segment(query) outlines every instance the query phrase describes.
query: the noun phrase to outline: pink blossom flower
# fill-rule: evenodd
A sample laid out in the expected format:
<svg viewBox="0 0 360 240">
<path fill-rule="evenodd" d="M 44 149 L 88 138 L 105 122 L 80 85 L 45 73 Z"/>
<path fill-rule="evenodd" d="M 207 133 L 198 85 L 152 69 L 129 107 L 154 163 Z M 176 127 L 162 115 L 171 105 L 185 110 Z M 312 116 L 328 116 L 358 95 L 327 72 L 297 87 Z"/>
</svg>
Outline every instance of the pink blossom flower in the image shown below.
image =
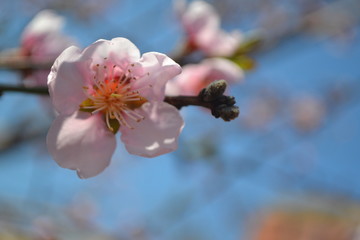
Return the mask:
<svg viewBox="0 0 360 240">
<path fill-rule="evenodd" d="M 315 96 L 306 95 L 300 97 L 293 102 L 291 112 L 292 110 L 292 118 L 294 126 L 299 130 L 305 132 L 309 132 L 316 129 L 318 127 L 323 123 L 326 113 L 326 107 L 324 102 L 320 99 Z"/>
<path fill-rule="evenodd" d="M 165 85 L 167 81 L 181 72 L 181 67 L 166 55 L 154 52 L 145 53 L 141 57 L 138 49 L 133 43 L 124 38 L 117 38 L 110 40 L 99 40 L 82 51 L 75 47 L 68 47 L 55 61 L 48 78 L 49 91 L 55 109 L 59 114 L 53 123 L 48 133 L 47 142 L 49 152 L 60 166 L 75 170 L 82 179 L 97 175 L 107 167 L 116 146 L 115 133 L 119 130 L 121 134 L 121 139 L 129 153 L 147 157 L 153 157 L 173 151 L 177 148 L 177 138 L 181 131 L 184 124 L 178 110 L 171 105 L 163 102 Z"/>
<path fill-rule="evenodd" d="M 28 57 L 32 60 L 37 62 L 54 61 L 56 57 L 60 55 L 63 50 L 72 45 L 74 45 L 74 41 L 72 39 L 61 32 L 64 24 L 64 19 L 51 10 L 44 10 L 39 12 L 25 28 L 21 38 L 21 43 L 20 54 L 23 56 Z M 48 70 L 37 70 L 39 71 L 34 71 L 30 74 L 32 82 L 28 78 L 25 84 L 32 85 L 46 85 L 49 72 Z M 25 77 L 29 76 L 29 73 L 24 73 Z"/>
<path fill-rule="evenodd" d="M 244 74 L 243 70 L 234 63 L 226 59 L 220 58 L 210 58 L 204 60 L 198 64 L 189 64 L 184 66 L 181 74 L 172 80 L 167 83 L 166 90 L 166 94 L 174 96 L 177 95 L 196 95 L 204 88 L 213 81 L 222 79 L 226 81 L 230 84 L 241 82 L 243 80 Z"/>
<path fill-rule="evenodd" d="M 280 110 L 284 108 L 282 104 L 283 102 L 278 93 L 275 92 L 268 89 L 261 89 L 257 94 L 250 98 L 247 102 L 247 106 L 243 107 L 242 114 L 243 112 L 242 122 L 244 126 L 252 130 L 263 130 L 267 129 L 272 121 L 280 114 Z"/>
<path fill-rule="evenodd" d="M 230 33 L 224 32 L 220 27 L 220 17 L 211 5 L 203 1 L 193 1 L 187 7 L 184 1 L 178 0 L 176 8 L 188 38 L 188 48 L 193 49 L 199 49 L 209 56 L 231 56 L 239 46 L 242 39 L 242 34 L 238 31 L 234 31 Z"/>
</svg>

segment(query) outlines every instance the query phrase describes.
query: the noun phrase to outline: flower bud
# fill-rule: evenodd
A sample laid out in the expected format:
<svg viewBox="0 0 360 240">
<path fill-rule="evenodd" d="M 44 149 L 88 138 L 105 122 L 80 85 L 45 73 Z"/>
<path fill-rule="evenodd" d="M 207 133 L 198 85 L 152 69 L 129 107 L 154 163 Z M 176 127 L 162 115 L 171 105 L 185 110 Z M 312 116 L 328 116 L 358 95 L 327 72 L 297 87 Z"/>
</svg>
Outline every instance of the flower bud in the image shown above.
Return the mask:
<svg viewBox="0 0 360 240">
<path fill-rule="evenodd" d="M 240 112 L 239 108 L 237 106 L 233 106 L 219 105 L 217 108 L 212 111 L 212 113 L 216 118 L 220 117 L 221 118 L 225 121 L 229 121 L 233 120 L 239 116 Z"/>
<path fill-rule="evenodd" d="M 210 102 L 215 100 L 223 95 L 225 91 L 227 86 L 227 82 L 224 80 L 216 80 L 210 84 L 200 92 L 200 97 L 206 102 Z"/>
</svg>

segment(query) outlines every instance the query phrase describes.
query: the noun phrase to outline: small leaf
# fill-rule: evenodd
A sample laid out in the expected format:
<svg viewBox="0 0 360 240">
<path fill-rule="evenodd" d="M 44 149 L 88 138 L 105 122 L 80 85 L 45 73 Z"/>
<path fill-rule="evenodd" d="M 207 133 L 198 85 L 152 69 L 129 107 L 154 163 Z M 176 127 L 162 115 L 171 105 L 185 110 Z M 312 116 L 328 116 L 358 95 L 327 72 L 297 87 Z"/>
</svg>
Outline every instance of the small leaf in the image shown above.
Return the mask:
<svg viewBox="0 0 360 240">
<path fill-rule="evenodd" d="M 262 42 L 261 36 L 260 35 L 255 33 L 246 37 L 245 39 L 240 45 L 233 56 L 237 56 L 247 54 L 251 52 L 253 52 L 261 46 Z"/>
<path fill-rule="evenodd" d="M 245 55 L 242 55 L 238 56 L 232 57 L 228 60 L 230 60 L 236 64 L 244 70 L 251 70 L 255 68 L 256 67 L 256 63 L 255 60 Z"/>
</svg>

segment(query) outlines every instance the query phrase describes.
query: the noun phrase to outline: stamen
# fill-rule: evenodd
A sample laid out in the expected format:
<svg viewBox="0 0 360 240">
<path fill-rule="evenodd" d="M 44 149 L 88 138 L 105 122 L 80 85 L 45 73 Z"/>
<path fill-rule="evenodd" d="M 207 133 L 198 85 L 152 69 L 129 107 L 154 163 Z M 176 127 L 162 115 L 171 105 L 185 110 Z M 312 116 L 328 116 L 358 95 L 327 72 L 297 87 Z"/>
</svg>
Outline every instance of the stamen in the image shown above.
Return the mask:
<svg viewBox="0 0 360 240">
<path fill-rule="evenodd" d="M 108 107 L 105 105 L 93 111 L 92 114 L 94 114 L 101 111 L 106 109 Z"/>
<path fill-rule="evenodd" d="M 130 129 L 134 128 L 127 121 L 131 119 L 138 122 L 144 119 L 145 117 L 133 110 L 137 108 L 147 101 L 147 100 L 140 95 L 140 91 L 152 87 L 152 85 L 146 85 L 137 89 L 133 89 L 132 82 L 138 78 L 132 75 L 132 70 L 128 68 L 135 67 L 135 64 L 128 64 L 124 66 L 113 65 L 108 62 L 103 65 L 97 64 L 94 67 L 94 75 L 93 86 L 84 86 L 83 91 L 88 98 L 80 105 L 80 109 L 93 114 L 100 113 L 105 114 L 104 119 L 109 130 L 115 133 L 118 128 L 114 122 L 117 121 L 119 125 L 125 126 Z"/>
<path fill-rule="evenodd" d="M 95 106 L 79 106 L 83 109 L 94 109 L 98 107 Z"/>
<path fill-rule="evenodd" d="M 126 98 L 126 102 L 131 101 L 139 101 L 143 99 L 140 97 L 136 98 Z"/>
<path fill-rule="evenodd" d="M 115 130 L 111 127 L 109 120 L 109 112 L 107 112 L 106 115 L 105 119 L 106 117 L 106 123 L 109 130 L 111 131 Z"/>
<path fill-rule="evenodd" d="M 125 120 L 121 114 L 122 113 L 116 112 L 114 112 L 116 118 L 119 122 L 120 124 L 125 126 L 131 129 L 135 129 L 130 125 L 128 124 L 126 120 Z"/>
<path fill-rule="evenodd" d="M 109 96 L 113 97 L 118 98 L 122 97 L 122 95 L 114 93 L 110 93 L 112 94 Z"/>
<path fill-rule="evenodd" d="M 136 112 L 130 109 L 126 108 L 125 110 L 124 108 L 124 113 L 125 113 L 131 118 L 137 122 L 139 122 L 144 119 L 144 116 L 143 116 Z"/>
</svg>

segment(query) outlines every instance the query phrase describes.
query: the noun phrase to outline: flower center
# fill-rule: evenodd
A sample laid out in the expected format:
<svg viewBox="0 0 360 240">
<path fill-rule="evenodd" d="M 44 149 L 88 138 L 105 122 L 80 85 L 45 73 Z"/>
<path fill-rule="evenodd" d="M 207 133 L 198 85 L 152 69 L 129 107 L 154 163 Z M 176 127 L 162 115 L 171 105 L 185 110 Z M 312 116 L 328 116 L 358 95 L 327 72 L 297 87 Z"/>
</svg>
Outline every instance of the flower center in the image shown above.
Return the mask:
<svg viewBox="0 0 360 240">
<path fill-rule="evenodd" d="M 90 112 L 93 114 L 100 112 L 104 115 L 104 119 L 107 125 L 108 129 L 114 133 L 116 133 L 121 125 L 133 129 L 126 119 L 132 119 L 138 122 L 144 119 L 144 116 L 143 116 L 134 110 L 140 107 L 143 103 L 147 102 L 147 99 L 141 96 L 139 90 L 134 88 L 132 83 L 137 79 L 133 77 L 129 68 L 127 71 L 121 71 L 121 69 L 115 65 L 108 71 L 106 64 L 101 68 L 99 64 L 95 66 L 95 74 L 93 84 L 91 87 L 85 86 L 83 88 L 88 98 L 80 104 L 80 111 Z"/>
</svg>

